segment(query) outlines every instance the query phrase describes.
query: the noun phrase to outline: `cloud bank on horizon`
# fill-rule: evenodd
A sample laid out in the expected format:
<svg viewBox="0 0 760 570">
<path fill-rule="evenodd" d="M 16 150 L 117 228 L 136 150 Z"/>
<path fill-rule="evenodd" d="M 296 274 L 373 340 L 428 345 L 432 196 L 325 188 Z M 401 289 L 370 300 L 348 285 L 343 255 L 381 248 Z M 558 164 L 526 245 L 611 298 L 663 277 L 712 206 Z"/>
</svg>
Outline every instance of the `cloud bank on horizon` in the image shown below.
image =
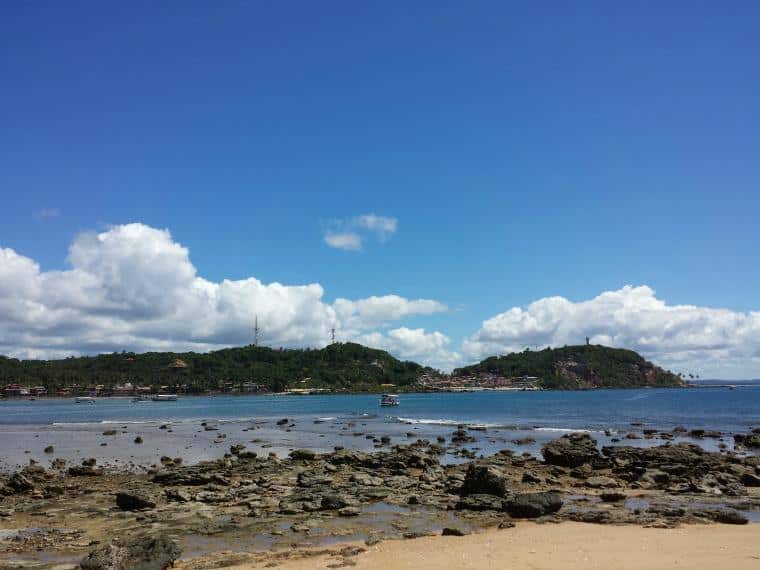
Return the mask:
<svg viewBox="0 0 760 570">
<path fill-rule="evenodd" d="M 113 351 L 184 350 L 204 351 L 250 343 L 254 314 L 265 327 L 264 342 L 272 346 L 324 346 L 330 339 L 330 329 L 336 327 L 338 338 L 388 350 L 396 356 L 447 369 L 488 356 L 532 348 L 576 344 L 588 335 L 592 343 L 630 348 L 664 366 L 701 375 L 744 376 L 760 372 L 760 312 L 743 312 L 688 305 L 668 305 L 648 286 L 628 286 L 602 293 L 590 300 L 574 302 L 562 297 L 546 297 L 523 307 L 513 307 L 488 319 L 455 350 L 449 337 L 442 332 L 408 327 L 398 322 L 410 317 L 447 312 L 447 305 L 434 299 L 410 299 L 393 294 L 325 302 L 323 287 L 317 283 L 302 285 L 266 284 L 253 277 L 215 282 L 199 277 L 186 248 L 173 240 L 169 231 L 134 223 L 113 227 L 101 233 L 84 233 L 76 237 L 69 249 L 70 270 L 42 272 L 38 263 L 10 249 L 0 248 L 0 354 L 26 358 L 52 358 Z M 370 215 L 357 218 L 353 223 L 385 239 L 397 230 L 396 220 Z"/>
</svg>

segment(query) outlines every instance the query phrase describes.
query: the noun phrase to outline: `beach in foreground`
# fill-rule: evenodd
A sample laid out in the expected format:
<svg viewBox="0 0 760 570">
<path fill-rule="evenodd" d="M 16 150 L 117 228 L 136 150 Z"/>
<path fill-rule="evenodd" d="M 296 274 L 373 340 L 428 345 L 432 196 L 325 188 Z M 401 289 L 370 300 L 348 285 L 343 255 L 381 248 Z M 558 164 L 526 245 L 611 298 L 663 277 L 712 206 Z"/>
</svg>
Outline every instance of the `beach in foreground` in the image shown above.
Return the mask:
<svg viewBox="0 0 760 570">
<path fill-rule="evenodd" d="M 668 570 L 679 568 L 694 570 L 714 570 L 718 568 L 737 570 L 760 568 L 760 543 L 756 527 L 731 527 L 688 525 L 673 529 L 657 529 L 628 526 L 599 526 L 568 522 L 559 525 L 547 524 L 519 523 L 513 528 L 505 530 L 490 530 L 463 537 L 425 537 L 412 541 L 387 541 L 365 549 L 348 558 L 341 554 L 345 549 L 334 548 L 332 553 L 284 560 L 247 560 L 239 555 L 221 555 L 178 565 L 178 570 L 192 570 L 227 563 L 230 570 L 245 570 L 262 567 L 273 562 L 283 570 L 303 570 L 336 568 L 344 565 L 363 570 L 407 569 L 412 570 L 468 569 L 557 570 L 640 570 Z"/>
<path fill-rule="evenodd" d="M 136 560 L 151 559 L 151 568 L 162 569 L 172 562 L 185 570 L 283 565 L 416 567 L 500 567 L 561 568 L 576 561 L 585 568 L 623 568 L 651 552 L 663 566 L 646 562 L 647 568 L 676 567 L 677 556 L 695 556 L 708 567 L 716 547 L 727 556 L 743 556 L 732 568 L 750 561 L 760 518 L 760 432 L 753 388 L 740 391 L 627 391 L 579 394 L 405 395 L 403 417 L 378 414 L 377 401 L 363 396 L 326 398 L 196 399 L 154 406 L 106 400 L 84 408 L 63 402 L 5 402 L 0 439 L 0 568 L 69 569 L 132 570 Z M 684 557 L 686 567 L 699 568 Z"/>
</svg>

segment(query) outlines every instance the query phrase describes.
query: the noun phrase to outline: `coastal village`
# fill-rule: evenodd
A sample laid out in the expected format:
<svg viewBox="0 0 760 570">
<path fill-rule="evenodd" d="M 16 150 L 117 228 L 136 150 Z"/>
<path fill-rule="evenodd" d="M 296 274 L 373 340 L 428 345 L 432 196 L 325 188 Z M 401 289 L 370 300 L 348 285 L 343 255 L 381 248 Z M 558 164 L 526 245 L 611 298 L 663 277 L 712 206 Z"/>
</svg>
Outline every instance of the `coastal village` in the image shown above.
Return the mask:
<svg viewBox="0 0 760 570">
<path fill-rule="evenodd" d="M 188 393 L 190 387 L 186 384 L 162 385 L 157 387 L 138 383 L 127 382 L 113 386 L 107 386 L 103 384 L 91 384 L 85 385 L 74 383 L 52 392 L 42 385 L 27 386 L 16 383 L 10 383 L 4 386 L 0 394 L 5 398 L 72 397 L 80 396 L 99 397 L 134 397 L 145 396 L 157 393 Z M 462 392 L 487 390 L 506 391 L 541 391 L 540 378 L 533 376 L 524 376 L 508 378 L 490 373 L 466 375 L 449 375 L 425 372 L 411 388 L 422 391 Z M 271 393 L 266 384 L 249 381 L 218 380 L 216 390 L 209 390 L 208 393 L 233 394 L 264 394 Z M 330 393 L 332 389 L 309 386 L 311 378 L 306 378 L 296 382 L 297 387 L 286 388 L 282 393 L 296 395 Z M 380 384 L 379 389 L 399 388 L 394 384 Z"/>
</svg>

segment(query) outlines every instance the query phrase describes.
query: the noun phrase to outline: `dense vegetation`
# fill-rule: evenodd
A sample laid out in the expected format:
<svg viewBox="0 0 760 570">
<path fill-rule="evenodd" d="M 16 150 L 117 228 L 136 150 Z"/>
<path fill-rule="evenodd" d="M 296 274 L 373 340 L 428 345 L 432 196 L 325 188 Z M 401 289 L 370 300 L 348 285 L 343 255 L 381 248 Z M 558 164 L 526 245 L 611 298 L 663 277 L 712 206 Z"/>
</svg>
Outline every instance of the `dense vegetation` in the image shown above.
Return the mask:
<svg viewBox="0 0 760 570">
<path fill-rule="evenodd" d="M 421 365 L 396 359 L 386 352 L 351 343 L 336 343 L 321 349 L 275 349 L 251 346 L 226 349 L 208 353 L 160 353 L 154 352 L 139 354 L 123 352 L 89 357 L 73 357 L 62 360 L 22 360 L 0 357 L 0 384 L 13 383 L 43 385 L 50 391 L 75 384 L 84 385 L 102 384 L 107 387 L 127 382 L 152 386 L 186 386 L 191 393 L 218 388 L 225 382 L 251 382 L 267 386 L 269 390 L 279 391 L 285 388 L 323 388 L 361 390 L 377 389 L 381 383 L 392 383 L 403 387 L 413 384 L 424 369 Z M 179 358 L 186 367 L 171 366 Z"/>
<path fill-rule="evenodd" d="M 507 377 L 524 376 L 534 376 L 540 378 L 542 386 L 549 389 L 571 389 L 605 387 L 682 386 L 683 382 L 680 377 L 647 361 L 637 353 L 631 350 L 611 348 L 598 345 L 581 345 L 535 351 L 527 350 L 523 352 L 488 358 L 477 364 L 453 371 L 455 375 L 475 374 L 489 372 Z"/>
</svg>

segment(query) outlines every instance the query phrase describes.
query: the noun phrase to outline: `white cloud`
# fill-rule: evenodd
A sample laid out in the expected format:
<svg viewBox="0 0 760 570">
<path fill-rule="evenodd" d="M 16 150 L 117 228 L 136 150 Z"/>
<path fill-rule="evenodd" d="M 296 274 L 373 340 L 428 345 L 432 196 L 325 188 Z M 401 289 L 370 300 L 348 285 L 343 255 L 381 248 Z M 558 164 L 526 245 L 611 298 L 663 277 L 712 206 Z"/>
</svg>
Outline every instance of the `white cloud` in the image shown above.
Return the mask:
<svg viewBox="0 0 760 570">
<path fill-rule="evenodd" d="M 423 299 L 411 300 L 395 295 L 387 295 L 383 296 L 374 296 L 354 301 L 342 298 L 336 299 L 333 306 L 339 319 L 344 326 L 350 329 L 363 329 L 376 327 L 385 324 L 389 321 L 396 320 L 413 315 L 427 315 L 447 311 L 447 306 L 435 300 Z"/>
<path fill-rule="evenodd" d="M 255 278 L 214 282 L 199 276 L 186 248 L 173 240 L 170 232 L 135 223 L 113 227 L 105 232 L 80 234 L 71 245 L 68 258 L 71 268 L 63 271 L 42 271 L 36 262 L 9 249 L 0 249 L 0 354 L 35 358 L 127 350 L 190 350 L 203 351 L 251 342 L 254 316 L 258 316 L 264 341 L 271 346 L 324 346 L 329 340 L 331 327 L 339 328 L 342 340 L 351 340 L 375 326 L 413 315 L 432 313 L 446 309 L 440 302 L 424 299 L 410 300 L 395 294 L 356 300 L 340 299 L 333 304 L 324 301 L 324 290 L 320 284 L 295 285 L 265 284 Z"/>
<path fill-rule="evenodd" d="M 324 236 L 324 240 L 327 245 L 333 248 L 351 251 L 360 251 L 363 247 L 363 242 L 361 236 L 353 232 L 333 233 L 329 232 Z"/>
<path fill-rule="evenodd" d="M 384 242 L 398 230 L 398 220 L 392 217 L 380 216 L 373 214 L 365 214 L 353 218 L 332 220 L 324 234 L 324 241 L 328 246 L 349 251 L 362 251 L 365 238 L 373 233 L 379 242 Z"/>
<path fill-rule="evenodd" d="M 397 231 L 398 223 L 397 219 L 392 217 L 378 216 L 374 214 L 366 214 L 358 217 L 355 222 L 358 226 L 374 232 L 378 235 L 379 238 L 382 242 Z"/>
<path fill-rule="evenodd" d="M 489 355 L 523 350 L 527 347 L 558 346 L 583 343 L 588 335 L 592 343 L 633 349 L 660 364 L 678 371 L 695 372 L 705 376 L 745 376 L 760 371 L 760 312 L 742 312 L 689 305 L 670 305 L 655 296 L 654 290 L 646 286 L 626 286 L 618 290 L 605 292 L 587 301 L 573 302 L 561 297 L 548 297 L 533 302 L 526 308 L 514 307 L 485 321 L 477 332 L 463 342 L 463 352 L 469 359 L 476 360 Z"/>
<path fill-rule="evenodd" d="M 365 345 L 386 350 L 403 359 L 412 360 L 425 363 L 439 369 L 449 370 L 459 363 L 460 357 L 458 353 L 449 351 L 450 339 L 439 331 L 427 332 L 421 328 L 412 329 L 405 327 L 400 327 L 383 333 L 376 331 L 358 336 L 356 340 Z"/>
</svg>

